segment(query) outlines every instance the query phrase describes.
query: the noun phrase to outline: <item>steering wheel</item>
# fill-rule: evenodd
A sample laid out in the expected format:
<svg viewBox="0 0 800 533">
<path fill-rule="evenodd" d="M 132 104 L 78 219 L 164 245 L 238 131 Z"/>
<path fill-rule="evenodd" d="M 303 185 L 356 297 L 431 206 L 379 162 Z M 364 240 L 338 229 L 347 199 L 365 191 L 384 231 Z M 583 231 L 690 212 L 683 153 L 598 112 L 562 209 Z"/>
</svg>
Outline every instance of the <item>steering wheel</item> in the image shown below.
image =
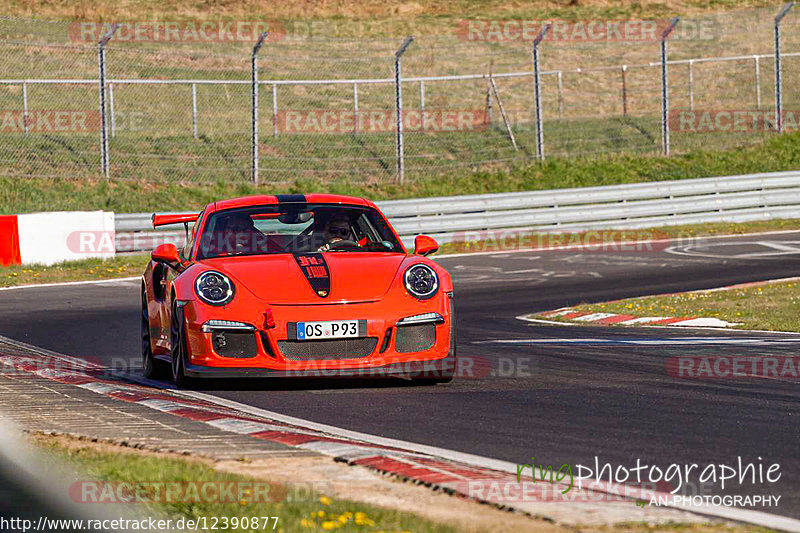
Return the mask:
<svg viewBox="0 0 800 533">
<path fill-rule="evenodd" d="M 357 242 L 350 240 L 339 240 L 329 244 L 329 250 L 353 251 L 357 251 L 363 249 Z"/>
</svg>

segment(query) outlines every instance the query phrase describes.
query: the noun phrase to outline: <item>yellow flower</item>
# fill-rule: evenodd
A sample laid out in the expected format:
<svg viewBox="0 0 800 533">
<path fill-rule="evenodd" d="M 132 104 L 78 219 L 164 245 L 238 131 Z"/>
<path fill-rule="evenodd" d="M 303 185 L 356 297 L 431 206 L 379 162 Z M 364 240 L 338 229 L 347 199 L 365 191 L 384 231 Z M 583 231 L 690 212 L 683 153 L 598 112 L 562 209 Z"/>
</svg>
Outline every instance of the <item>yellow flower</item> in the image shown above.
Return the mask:
<svg viewBox="0 0 800 533">
<path fill-rule="evenodd" d="M 325 512 L 320 510 L 320 511 L 317 512 L 317 517 L 322 518 L 325 516 Z"/>
<path fill-rule="evenodd" d="M 325 496 L 321 496 L 319 499 L 320 503 L 327 506 L 331 504 L 331 500 L 329 497 Z"/>
<path fill-rule="evenodd" d="M 339 526 L 335 522 L 331 521 L 327 521 L 322 523 L 322 528 L 326 530 L 331 530 Z"/>
</svg>

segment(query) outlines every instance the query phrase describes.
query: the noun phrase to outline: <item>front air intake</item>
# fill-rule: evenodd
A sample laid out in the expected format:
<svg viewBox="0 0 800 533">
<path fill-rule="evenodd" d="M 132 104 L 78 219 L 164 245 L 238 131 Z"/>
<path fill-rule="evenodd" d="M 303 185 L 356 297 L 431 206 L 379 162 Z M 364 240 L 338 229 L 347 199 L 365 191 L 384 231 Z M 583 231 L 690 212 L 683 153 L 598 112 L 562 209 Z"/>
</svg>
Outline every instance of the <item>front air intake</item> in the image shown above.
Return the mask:
<svg viewBox="0 0 800 533">
<path fill-rule="evenodd" d="M 403 326 L 398 326 L 396 335 L 395 346 L 395 350 L 399 353 L 405 353 L 418 352 L 430 349 L 435 344 L 436 338 L 436 326 L 432 323 Z"/>
<path fill-rule="evenodd" d="M 368 356 L 376 349 L 378 337 L 367 337 L 365 338 L 321 340 L 313 341 L 302 341 L 286 340 L 278 341 L 278 348 L 287 359 L 304 361 L 319 360 L 331 360 L 363 358 Z"/>
</svg>

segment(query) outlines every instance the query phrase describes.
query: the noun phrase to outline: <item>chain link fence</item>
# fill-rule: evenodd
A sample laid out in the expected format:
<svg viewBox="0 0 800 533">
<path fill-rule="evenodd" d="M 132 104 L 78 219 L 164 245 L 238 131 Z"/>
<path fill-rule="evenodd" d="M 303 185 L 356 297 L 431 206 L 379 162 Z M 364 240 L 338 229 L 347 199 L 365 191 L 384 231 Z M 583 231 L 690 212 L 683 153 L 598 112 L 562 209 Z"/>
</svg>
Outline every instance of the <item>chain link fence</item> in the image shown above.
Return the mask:
<svg viewBox="0 0 800 533">
<path fill-rule="evenodd" d="M 341 39 L 328 35 L 293 34 L 280 22 L 197 22 L 110 24 L 0 19 L 0 44 L 5 59 L 0 82 L 0 142 L 1 176 L 161 181 L 292 183 L 299 180 L 399 181 L 479 169 L 506 168 L 540 158 L 594 157 L 609 154 L 671 154 L 746 146 L 799 127 L 800 99 L 795 89 L 800 76 L 800 13 L 786 12 L 780 23 L 781 84 L 776 76 L 776 8 L 679 20 L 666 38 L 667 69 L 661 69 L 661 39 L 671 21 L 552 21 L 538 46 L 540 104 L 537 110 L 532 43 L 546 24 L 511 20 L 454 21 L 446 34 L 376 39 Z M 777 115 L 779 86 L 782 112 Z M 263 46 L 254 47 L 265 31 Z"/>
</svg>

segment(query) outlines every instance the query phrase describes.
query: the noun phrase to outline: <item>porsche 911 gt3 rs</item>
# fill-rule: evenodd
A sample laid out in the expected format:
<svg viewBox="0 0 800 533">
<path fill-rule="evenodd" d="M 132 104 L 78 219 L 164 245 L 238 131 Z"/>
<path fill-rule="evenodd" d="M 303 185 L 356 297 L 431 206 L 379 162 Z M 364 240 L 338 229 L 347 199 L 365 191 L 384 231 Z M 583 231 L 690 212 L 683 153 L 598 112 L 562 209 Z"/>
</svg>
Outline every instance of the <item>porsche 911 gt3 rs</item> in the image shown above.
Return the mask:
<svg viewBox="0 0 800 533">
<path fill-rule="evenodd" d="M 369 200 L 336 195 L 312 194 L 245 197 L 211 203 L 201 213 L 153 215 L 153 227 L 185 223 L 188 241 L 180 251 L 174 244 L 164 244 L 156 248 L 142 278 L 142 302 L 141 325 L 144 374 L 154 376 L 160 362 L 169 363 L 173 380 L 179 385 L 198 377 L 311 377 L 399 375 L 426 382 L 447 382 L 453 378 L 457 358 L 453 314 L 453 283 L 447 271 L 426 256 L 438 250 L 438 245 L 430 236 L 416 236 L 414 253 L 408 252 L 382 212 Z"/>
</svg>

